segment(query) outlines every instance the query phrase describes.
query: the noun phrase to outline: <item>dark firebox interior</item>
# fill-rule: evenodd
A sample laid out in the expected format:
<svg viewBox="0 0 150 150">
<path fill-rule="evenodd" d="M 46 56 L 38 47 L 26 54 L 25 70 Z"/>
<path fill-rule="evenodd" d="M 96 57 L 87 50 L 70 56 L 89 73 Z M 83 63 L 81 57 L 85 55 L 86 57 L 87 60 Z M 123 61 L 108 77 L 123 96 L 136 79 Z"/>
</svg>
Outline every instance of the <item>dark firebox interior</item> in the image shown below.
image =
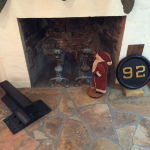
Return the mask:
<svg viewBox="0 0 150 150">
<path fill-rule="evenodd" d="M 28 70 L 31 84 L 32 87 L 50 87 L 49 79 L 56 76 L 54 69 L 56 65 L 56 60 L 53 52 L 56 49 L 60 49 L 63 51 L 60 57 L 60 63 L 63 68 L 62 75 L 69 80 L 70 86 L 74 86 L 76 77 L 81 76 L 81 67 L 84 61 L 83 49 L 86 48 L 87 43 L 92 52 L 88 60 L 88 64 L 92 69 L 92 65 L 95 58 L 95 54 L 99 52 L 104 51 L 108 52 L 111 56 L 113 64 L 108 67 L 108 84 L 111 84 L 115 83 L 115 72 L 117 64 L 118 64 L 121 47 L 126 17 L 124 16 L 116 17 L 99 17 L 65 18 L 19 18 L 18 23 L 25 55 Z M 91 70 L 89 70 L 88 75 L 92 76 Z"/>
</svg>

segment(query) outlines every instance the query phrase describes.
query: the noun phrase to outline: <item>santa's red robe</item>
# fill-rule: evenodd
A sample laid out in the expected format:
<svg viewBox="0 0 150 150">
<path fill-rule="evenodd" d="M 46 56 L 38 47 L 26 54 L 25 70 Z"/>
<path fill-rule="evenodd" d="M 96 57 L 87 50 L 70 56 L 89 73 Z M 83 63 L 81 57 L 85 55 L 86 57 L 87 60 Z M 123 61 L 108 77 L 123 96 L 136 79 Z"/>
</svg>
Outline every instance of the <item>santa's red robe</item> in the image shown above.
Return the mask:
<svg viewBox="0 0 150 150">
<path fill-rule="evenodd" d="M 92 80 L 93 78 L 92 82 L 93 86 L 97 89 L 95 90 L 103 93 L 107 92 L 106 91 L 107 77 L 107 72 L 108 68 L 107 67 L 107 63 L 105 62 L 99 62 L 96 67 L 94 72 L 93 73 Z M 95 75 L 97 71 L 98 71 L 101 76 L 99 78 L 98 76 L 96 77 Z"/>
</svg>

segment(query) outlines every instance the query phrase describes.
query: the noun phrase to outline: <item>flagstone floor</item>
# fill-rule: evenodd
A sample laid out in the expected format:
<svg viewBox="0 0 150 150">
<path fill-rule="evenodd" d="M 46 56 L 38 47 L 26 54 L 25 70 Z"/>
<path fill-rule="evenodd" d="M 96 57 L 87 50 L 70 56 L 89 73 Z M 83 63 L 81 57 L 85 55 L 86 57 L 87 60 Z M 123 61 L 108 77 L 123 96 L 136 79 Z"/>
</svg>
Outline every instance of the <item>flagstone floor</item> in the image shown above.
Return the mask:
<svg viewBox="0 0 150 150">
<path fill-rule="evenodd" d="M 20 91 L 28 97 L 31 101 L 35 101 L 39 99 L 43 100 L 53 111 L 34 123 L 29 126 L 15 135 L 12 134 L 7 127 L 3 122 L 3 119 L 12 114 L 2 101 L 0 101 L 0 150 L 150 150 L 150 91 L 146 85 L 143 89 L 145 93 L 143 97 L 131 97 L 127 98 L 122 95 L 121 89 L 116 89 L 108 87 L 107 92 L 102 98 L 96 99 L 91 98 L 87 95 L 87 91 L 88 87 L 83 87 L 59 88 L 42 88 L 20 89 Z M 5 93 L 1 88 L 0 90 L 0 99 Z"/>
</svg>

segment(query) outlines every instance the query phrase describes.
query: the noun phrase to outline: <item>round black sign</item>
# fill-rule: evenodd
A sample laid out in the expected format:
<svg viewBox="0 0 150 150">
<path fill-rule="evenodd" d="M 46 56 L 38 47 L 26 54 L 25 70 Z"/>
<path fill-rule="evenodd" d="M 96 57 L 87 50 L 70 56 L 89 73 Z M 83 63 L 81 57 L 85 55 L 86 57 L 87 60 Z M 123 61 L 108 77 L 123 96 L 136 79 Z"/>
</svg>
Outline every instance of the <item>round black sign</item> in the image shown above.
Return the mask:
<svg viewBox="0 0 150 150">
<path fill-rule="evenodd" d="M 131 89 L 135 89 L 140 88 L 147 84 L 147 83 L 150 79 L 150 63 L 148 59 L 140 55 L 132 55 L 125 58 L 119 63 L 116 71 L 116 75 L 118 80 L 121 85 L 127 88 Z"/>
</svg>

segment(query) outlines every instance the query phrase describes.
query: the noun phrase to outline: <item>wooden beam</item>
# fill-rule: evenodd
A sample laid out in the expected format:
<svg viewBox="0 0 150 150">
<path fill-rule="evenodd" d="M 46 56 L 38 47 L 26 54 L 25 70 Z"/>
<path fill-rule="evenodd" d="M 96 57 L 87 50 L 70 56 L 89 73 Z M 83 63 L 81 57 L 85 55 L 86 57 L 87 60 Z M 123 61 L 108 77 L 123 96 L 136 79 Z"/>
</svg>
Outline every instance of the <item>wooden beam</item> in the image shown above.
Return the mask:
<svg viewBox="0 0 150 150">
<path fill-rule="evenodd" d="M 127 56 L 135 54 L 142 55 L 144 47 L 144 44 L 139 44 L 137 45 L 128 45 Z"/>
</svg>

